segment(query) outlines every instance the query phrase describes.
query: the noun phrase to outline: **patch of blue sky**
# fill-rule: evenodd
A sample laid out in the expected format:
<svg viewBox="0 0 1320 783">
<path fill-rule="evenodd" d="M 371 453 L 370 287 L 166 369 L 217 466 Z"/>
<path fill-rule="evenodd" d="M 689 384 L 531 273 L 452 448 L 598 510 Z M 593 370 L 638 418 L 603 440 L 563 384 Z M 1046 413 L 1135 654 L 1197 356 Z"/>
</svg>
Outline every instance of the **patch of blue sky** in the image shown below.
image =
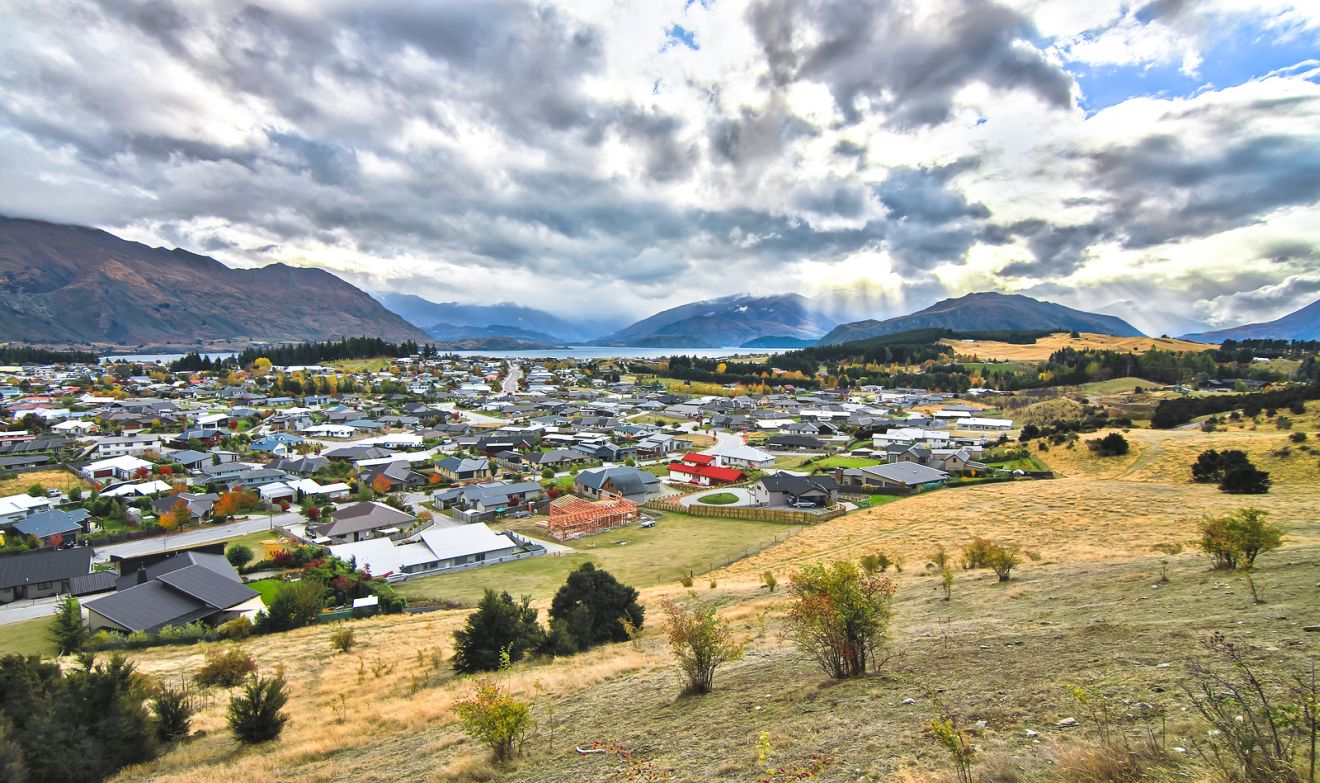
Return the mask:
<svg viewBox="0 0 1320 783">
<path fill-rule="evenodd" d="M 676 46 L 681 45 L 695 51 L 700 49 L 694 33 L 675 23 L 670 29 L 666 31 L 665 40 L 661 50 L 664 51 Z"/>
<path fill-rule="evenodd" d="M 1271 29 L 1259 24 L 1246 24 L 1232 28 L 1231 34 L 1210 42 L 1201 55 L 1203 59 L 1193 75 L 1182 73 L 1179 63 L 1151 66 L 1094 66 L 1071 62 L 1067 67 L 1077 80 L 1082 92 L 1081 106 L 1089 115 L 1134 97 L 1153 97 L 1170 98 L 1187 97 L 1208 89 L 1222 89 L 1292 68 L 1301 62 L 1320 60 L 1320 31 Z"/>
</svg>

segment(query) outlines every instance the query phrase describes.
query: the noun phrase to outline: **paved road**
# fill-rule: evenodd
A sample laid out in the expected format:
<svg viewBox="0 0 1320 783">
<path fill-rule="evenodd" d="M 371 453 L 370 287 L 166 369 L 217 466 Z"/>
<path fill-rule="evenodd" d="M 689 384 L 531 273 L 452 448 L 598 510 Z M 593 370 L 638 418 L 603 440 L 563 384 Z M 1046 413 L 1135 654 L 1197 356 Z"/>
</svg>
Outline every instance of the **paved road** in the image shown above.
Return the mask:
<svg viewBox="0 0 1320 783">
<path fill-rule="evenodd" d="M 134 556 L 216 542 L 272 528 L 272 516 L 259 515 L 221 525 L 207 526 L 169 535 L 96 547 L 96 561 L 106 561 L 111 555 Z M 273 528 L 305 521 L 301 514 L 294 512 L 273 514 Z"/>
<path fill-rule="evenodd" d="M 0 625 L 53 616 L 60 598 L 55 597 L 32 600 L 22 600 L 0 606 Z"/>
<path fill-rule="evenodd" d="M 742 434 L 717 430 L 712 433 L 718 442 L 715 445 L 700 453 L 704 454 L 713 454 L 733 447 L 745 445 Z"/>
<path fill-rule="evenodd" d="M 519 391 L 519 381 L 523 376 L 520 364 L 509 362 L 507 375 L 502 382 L 501 391 L 507 394 L 517 394 Z"/>
</svg>

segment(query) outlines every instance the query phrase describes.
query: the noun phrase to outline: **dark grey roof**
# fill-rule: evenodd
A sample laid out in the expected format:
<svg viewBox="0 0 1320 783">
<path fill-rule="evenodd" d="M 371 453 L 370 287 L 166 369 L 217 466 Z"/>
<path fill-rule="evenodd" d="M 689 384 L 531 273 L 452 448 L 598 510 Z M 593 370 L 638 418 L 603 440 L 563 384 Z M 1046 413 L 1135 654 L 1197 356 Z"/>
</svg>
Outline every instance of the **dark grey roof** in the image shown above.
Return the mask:
<svg viewBox="0 0 1320 783">
<path fill-rule="evenodd" d="M 179 592 L 159 581 L 153 580 L 85 603 L 86 608 L 99 614 L 130 631 L 155 631 L 165 625 L 182 625 L 212 614 L 216 609 L 184 593 Z"/>
<path fill-rule="evenodd" d="M 236 579 L 226 577 L 203 565 L 191 565 L 162 575 L 156 578 L 161 582 L 216 609 L 226 609 L 245 602 L 258 595 L 256 591 L 246 586 Z"/>
<path fill-rule="evenodd" d="M 61 580 L 88 574 L 91 566 L 92 551 L 91 547 L 77 547 L 68 549 L 43 549 L 0 557 L 0 589 L 22 585 Z"/>
<path fill-rule="evenodd" d="M 767 491 L 784 492 L 796 497 L 812 491 L 829 493 L 840 489 L 839 485 L 833 477 L 826 476 L 806 477 L 783 473 L 778 473 L 765 476 L 760 481 Z"/>
<path fill-rule="evenodd" d="M 173 571 L 195 566 L 203 566 L 234 581 L 239 581 L 238 575 L 224 555 L 193 551 L 184 551 L 155 562 L 141 570 L 141 574 L 136 570 L 122 575 L 119 579 L 118 588 L 122 591 L 142 582 L 158 578 Z"/>
<path fill-rule="evenodd" d="M 75 577 L 70 580 L 70 593 L 75 596 L 81 596 L 91 594 L 111 591 L 115 589 L 118 576 L 112 571 L 97 571 L 89 574 Z"/>
</svg>

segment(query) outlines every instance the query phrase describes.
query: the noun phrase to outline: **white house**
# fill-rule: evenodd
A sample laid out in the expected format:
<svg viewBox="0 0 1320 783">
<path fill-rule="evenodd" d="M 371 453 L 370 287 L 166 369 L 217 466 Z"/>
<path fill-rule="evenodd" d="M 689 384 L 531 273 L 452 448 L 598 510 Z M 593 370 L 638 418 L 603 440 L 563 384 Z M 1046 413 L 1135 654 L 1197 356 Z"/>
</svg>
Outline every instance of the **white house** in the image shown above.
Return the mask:
<svg viewBox="0 0 1320 783">
<path fill-rule="evenodd" d="M 329 547 L 332 554 L 344 560 L 354 559 L 358 567 L 377 577 L 431 573 L 490 561 L 516 554 L 520 547 L 509 537 L 495 533 L 483 523 L 474 523 L 457 527 L 429 529 L 423 532 L 418 542 L 398 545 L 387 538 L 379 538 Z"/>
<path fill-rule="evenodd" d="M 1005 431 L 1013 429 L 1014 421 L 1010 419 L 975 417 L 968 417 L 957 420 L 957 427 L 960 429 L 975 430 L 989 430 Z"/>
<path fill-rule="evenodd" d="M 152 469 L 152 463 L 129 455 L 123 455 L 93 462 L 84 467 L 81 472 L 90 479 L 116 478 L 127 479 L 132 478 L 137 471 L 144 468 L 148 470 Z"/>
<path fill-rule="evenodd" d="M 715 456 L 717 464 L 722 467 L 747 468 L 761 468 L 768 467 L 776 461 L 774 456 L 760 449 L 745 445 L 735 445 L 727 448 L 719 448 L 706 452 Z"/>
</svg>

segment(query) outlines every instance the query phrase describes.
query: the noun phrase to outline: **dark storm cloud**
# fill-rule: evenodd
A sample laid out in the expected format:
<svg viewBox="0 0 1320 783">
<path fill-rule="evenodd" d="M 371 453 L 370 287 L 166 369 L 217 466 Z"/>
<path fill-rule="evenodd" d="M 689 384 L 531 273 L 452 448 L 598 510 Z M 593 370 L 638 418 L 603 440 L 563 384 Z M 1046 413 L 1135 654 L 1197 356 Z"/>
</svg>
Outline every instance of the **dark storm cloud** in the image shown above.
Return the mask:
<svg viewBox="0 0 1320 783">
<path fill-rule="evenodd" d="M 1048 61 L 1035 47 L 1019 45 L 1037 36 L 1033 24 L 1022 14 L 992 2 L 966 0 L 936 25 L 918 23 L 910 6 L 896 2 L 860 3 L 849 0 L 761 0 L 748 10 L 748 21 L 760 44 L 773 84 L 781 87 L 801 79 L 820 80 L 829 86 L 839 110 L 851 124 L 862 119 L 861 98 L 884 110 L 892 123 L 901 126 L 929 126 L 949 119 L 955 94 L 968 84 L 983 83 L 997 88 L 1030 90 L 1051 106 L 1072 107 L 1073 78 Z"/>
</svg>

